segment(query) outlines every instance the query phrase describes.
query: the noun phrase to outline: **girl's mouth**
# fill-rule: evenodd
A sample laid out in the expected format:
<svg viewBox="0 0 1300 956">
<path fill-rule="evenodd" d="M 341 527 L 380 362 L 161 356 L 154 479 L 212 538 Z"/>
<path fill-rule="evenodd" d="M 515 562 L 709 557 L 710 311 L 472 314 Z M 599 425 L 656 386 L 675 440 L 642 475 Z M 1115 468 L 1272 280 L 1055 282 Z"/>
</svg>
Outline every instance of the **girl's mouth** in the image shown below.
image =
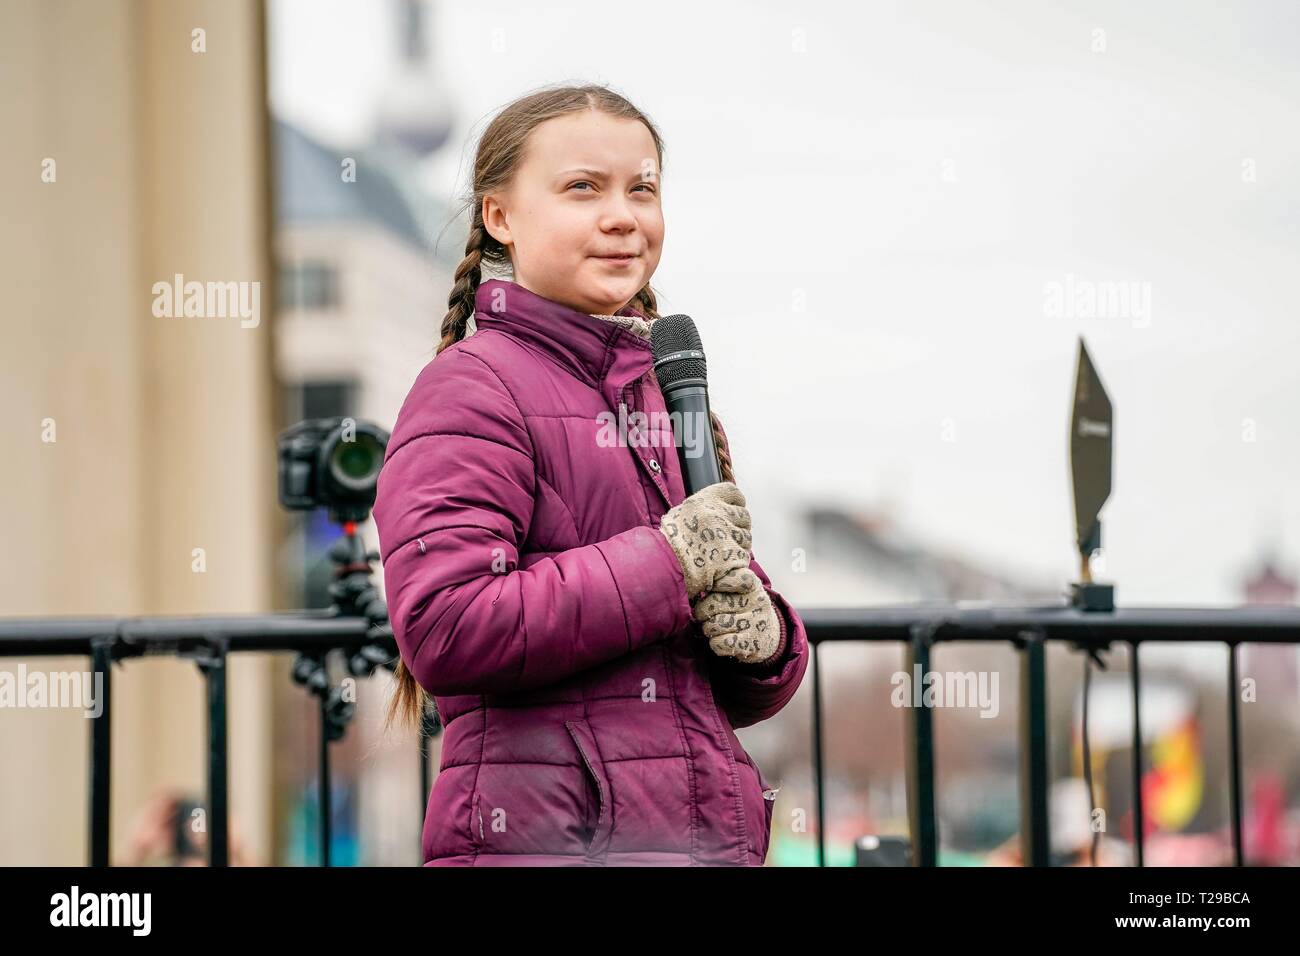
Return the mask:
<svg viewBox="0 0 1300 956">
<path fill-rule="evenodd" d="M 605 255 L 592 256 L 599 261 L 618 266 L 629 264 L 638 257 L 634 254 L 624 254 L 622 255 L 603 256 Z"/>
</svg>

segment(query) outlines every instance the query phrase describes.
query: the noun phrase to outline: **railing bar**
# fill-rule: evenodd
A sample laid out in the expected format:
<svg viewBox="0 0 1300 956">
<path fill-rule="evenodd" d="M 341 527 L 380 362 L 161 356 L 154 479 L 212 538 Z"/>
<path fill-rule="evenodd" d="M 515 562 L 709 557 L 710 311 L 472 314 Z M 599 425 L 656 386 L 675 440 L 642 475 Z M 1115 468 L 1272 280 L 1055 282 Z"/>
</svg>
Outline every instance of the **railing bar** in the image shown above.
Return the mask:
<svg viewBox="0 0 1300 956">
<path fill-rule="evenodd" d="M 91 655 L 93 676 L 101 682 L 98 692 L 102 707 L 100 714 L 92 719 L 90 728 L 91 746 L 89 777 L 89 855 L 91 866 L 106 867 L 110 865 L 111 784 L 111 702 L 113 637 L 104 636 L 93 641 Z"/>
<path fill-rule="evenodd" d="M 1144 812 L 1142 788 L 1142 775 L 1143 743 L 1140 712 L 1140 681 L 1139 644 L 1135 640 L 1131 645 L 1131 659 L 1130 676 L 1133 718 L 1131 754 L 1133 797 L 1133 819 L 1136 862 L 1138 867 L 1144 867 Z"/>
<path fill-rule="evenodd" d="M 1069 606 L 996 608 L 910 605 L 861 608 L 817 608 L 799 609 L 810 635 L 815 629 L 818 642 L 874 640 L 907 642 L 916 624 L 935 626 L 938 639 L 1016 640 L 1023 629 L 1038 629 L 1047 640 L 1068 640 L 1080 646 L 1104 648 L 1114 641 L 1179 643 L 1211 641 L 1295 644 L 1300 633 L 1300 608 L 1276 607 L 1191 608 L 1129 607 L 1110 612 L 1080 611 Z M 391 630 L 370 627 L 365 619 L 296 612 L 266 615 L 135 618 L 78 618 L 60 617 L 0 618 L 0 656 L 89 654 L 91 640 L 102 634 L 118 634 L 117 658 L 182 648 L 189 642 L 201 644 L 209 633 L 222 633 L 228 638 L 228 651 L 320 651 L 348 645 L 349 639 L 368 642 L 382 641 L 395 652 Z"/>
<path fill-rule="evenodd" d="M 1040 633 L 1026 632 L 1021 648 L 1020 661 L 1020 748 L 1021 843 L 1022 859 L 1027 866 L 1051 866 L 1048 809 L 1048 748 L 1045 643 Z"/>
<path fill-rule="evenodd" d="M 199 660 L 206 681 L 208 709 L 208 790 L 210 867 L 225 867 L 229 864 L 228 738 L 228 716 L 226 682 L 227 672 L 226 643 L 221 637 L 211 640 L 210 654 Z"/>
<path fill-rule="evenodd" d="M 1228 702 L 1230 757 L 1230 801 L 1234 864 L 1238 868 L 1244 866 L 1244 855 L 1242 827 L 1242 791 L 1240 757 L 1240 734 L 1239 687 L 1237 645 L 1229 643 Z"/>
<path fill-rule="evenodd" d="M 320 698 L 319 787 L 319 817 L 320 865 L 327 868 L 331 865 L 332 811 L 330 757 L 329 747 L 330 741 L 329 693 L 321 693 Z M 321 657 L 320 665 L 328 675 L 328 657 Z"/>
<path fill-rule="evenodd" d="M 907 737 L 905 748 L 907 760 L 910 843 L 912 848 L 912 862 L 914 866 L 933 867 L 937 865 L 937 827 L 935 801 L 933 713 L 931 706 L 910 706 L 905 726 Z M 924 691 L 924 677 L 930 670 L 932 632 L 928 626 L 918 626 L 907 643 L 906 661 L 907 673 L 913 677 L 913 691 Z"/>
<path fill-rule="evenodd" d="M 825 798 L 823 785 L 824 773 L 824 747 L 822 713 L 822 698 L 820 652 L 820 643 L 814 640 L 810 642 L 813 689 L 813 739 L 814 783 L 816 810 L 817 838 L 817 867 L 825 867 L 826 862 L 825 829 L 826 831 Z"/>
</svg>

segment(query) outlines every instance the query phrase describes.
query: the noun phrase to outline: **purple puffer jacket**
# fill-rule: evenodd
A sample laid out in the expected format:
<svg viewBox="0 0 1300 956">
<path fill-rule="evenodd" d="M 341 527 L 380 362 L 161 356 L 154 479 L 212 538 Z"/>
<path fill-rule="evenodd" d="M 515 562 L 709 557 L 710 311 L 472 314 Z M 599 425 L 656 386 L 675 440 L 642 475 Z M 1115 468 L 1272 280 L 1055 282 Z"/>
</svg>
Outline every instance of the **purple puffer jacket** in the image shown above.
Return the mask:
<svg viewBox="0 0 1300 956">
<path fill-rule="evenodd" d="M 762 865 L 769 847 L 774 791 L 732 731 L 775 715 L 793 697 L 808 664 L 808 644 L 802 621 L 752 561 L 782 620 L 782 649 L 774 661 L 756 666 L 714 655 L 692 615 L 682 571 L 657 523 L 685 494 L 662 394 L 651 376 L 651 344 L 632 332 L 498 279 L 476 290 L 476 333 L 446 349 L 421 371 L 402 406 L 387 451 L 374 506 L 392 626 L 407 668 L 435 699 L 444 727 L 440 771 L 430 794 L 422 836 L 425 865 Z M 621 406 L 648 414 L 651 427 L 621 443 L 609 443 L 607 421 Z"/>
</svg>

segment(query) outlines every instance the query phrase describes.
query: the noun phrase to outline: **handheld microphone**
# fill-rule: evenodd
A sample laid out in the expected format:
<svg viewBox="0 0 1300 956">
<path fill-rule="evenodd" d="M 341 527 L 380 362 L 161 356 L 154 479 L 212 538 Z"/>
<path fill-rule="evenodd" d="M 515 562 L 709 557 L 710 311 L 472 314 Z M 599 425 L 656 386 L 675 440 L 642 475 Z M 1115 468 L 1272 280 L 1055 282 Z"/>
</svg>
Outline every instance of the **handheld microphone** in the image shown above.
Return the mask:
<svg viewBox="0 0 1300 956">
<path fill-rule="evenodd" d="M 676 314 L 658 318 L 650 327 L 655 376 L 659 383 L 672 424 L 685 489 L 688 496 L 722 479 L 714 442 L 708 398 L 706 360 L 695 324 L 688 315 Z"/>
</svg>

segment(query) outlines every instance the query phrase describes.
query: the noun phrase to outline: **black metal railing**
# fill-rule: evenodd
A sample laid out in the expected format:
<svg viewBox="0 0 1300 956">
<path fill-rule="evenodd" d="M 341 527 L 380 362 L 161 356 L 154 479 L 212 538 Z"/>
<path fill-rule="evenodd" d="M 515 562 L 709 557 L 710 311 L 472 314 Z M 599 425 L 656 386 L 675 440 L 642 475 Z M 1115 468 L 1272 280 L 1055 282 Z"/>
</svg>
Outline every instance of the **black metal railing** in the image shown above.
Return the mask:
<svg viewBox="0 0 1300 956">
<path fill-rule="evenodd" d="M 207 796 L 209 859 L 212 866 L 226 866 L 229 859 L 228 753 L 226 660 L 232 652 L 298 652 L 293 676 L 320 700 L 320 813 L 321 863 L 328 866 L 331 834 L 329 743 L 338 738 L 352 711 L 329 680 L 327 657 L 341 651 L 350 675 L 367 676 L 396 659 L 397 649 L 389 626 L 325 609 L 317 612 L 222 617 L 56 618 L 0 619 L 0 658 L 75 655 L 90 656 L 92 680 L 99 681 L 101 712 L 90 722 L 89 809 L 89 861 L 92 866 L 110 865 L 112 670 L 113 664 L 144 655 L 168 654 L 195 660 L 205 680 L 207 708 Z M 420 736 L 422 780 L 428 780 L 427 738 Z"/>
<path fill-rule="evenodd" d="M 1022 857 L 1027 865 L 1045 866 L 1050 864 L 1046 641 L 1064 641 L 1094 659 L 1114 643 L 1130 647 L 1130 680 L 1133 714 L 1131 756 L 1134 809 L 1133 828 L 1137 866 L 1144 866 L 1140 645 L 1156 643 L 1217 642 L 1228 648 L 1227 686 L 1231 829 L 1234 865 L 1243 866 L 1240 707 L 1237 648 L 1242 643 L 1300 643 L 1300 608 L 1252 606 L 1224 608 L 1122 608 L 1097 612 L 1064 605 L 1023 608 L 916 606 L 857 609 L 811 609 L 801 613 L 811 644 L 814 780 L 818 826 L 818 863 L 825 866 L 823 701 L 818 652 L 823 643 L 859 641 L 901 642 L 906 646 L 908 673 L 918 664 L 928 673 L 931 649 L 937 641 L 1005 641 L 1019 650 L 1019 778 Z M 907 716 L 907 786 L 912 863 L 926 867 L 937 865 L 938 841 L 935 801 L 934 734 L 930 707 L 911 707 Z"/>
<path fill-rule="evenodd" d="M 1022 859 L 1030 866 L 1050 864 L 1046 642 L 1059 640 L 1092 657 L 1116 644 L 1129 646 L 1133 716 L 1131 756 L 1134 806 L 1133 828 L 1137 865 L 1143 865 L 1142 762 L 1140 644 L 1177 642 L 1219 642 L 1228 647 L 1228 724 L 1231 824 L 1234 864 L 1243 866 L 1241 762 L 1237 646 L 1243 643 L 1300 643 L 1300 607 L 1126 608 L 1095 612 L 1071 606 L 1010 608 L 916 605 L 859 609 L 811 609 L 801 612 L 811 644 L 813 762 L 819 865 L 825 865 L 823 697 L 819 650 L 824 643 L 868 641 L 902 642 L 906 646 L 908 671 L 930 672 L 930 652 L 937 641 L 1005 641 L 1020 654 L 1019 712 Z M 18 618 L 0 620 L 0 658 L 87 654 L 93 674 L 102 678 L 102 713 L 92 721 L 89 775 L 89 864 L 109 865 L 112 665 L 142 655 L 171 654 L 195 660 L 205 678 L 207 703 L 209 858 L 214 867 L 229 863 L 226 678 L 227 656 L 240 652 L 297 652 L 296 678 L 320 697 L 321 731 L 320 777 L 322 862 L 327 866 L 330 835 L 328 745 L 349 715 L 338 713 L 338 698 L 330 693 L 326 656 L 341 652 L 352 675 L 364 677 L 395 662 L 397 651 L 390 627 L 359 617 L 325 611 L 244 617 Z M 912 864 L 934 867 L 938 857 L 934 733 L 930 707 L 911 707 L 907 716 L 907 786 Z M 430 783 L 428 735 L 437 731 L 436 722 L 420 735 L 422 820 Z"/>
</svg>

